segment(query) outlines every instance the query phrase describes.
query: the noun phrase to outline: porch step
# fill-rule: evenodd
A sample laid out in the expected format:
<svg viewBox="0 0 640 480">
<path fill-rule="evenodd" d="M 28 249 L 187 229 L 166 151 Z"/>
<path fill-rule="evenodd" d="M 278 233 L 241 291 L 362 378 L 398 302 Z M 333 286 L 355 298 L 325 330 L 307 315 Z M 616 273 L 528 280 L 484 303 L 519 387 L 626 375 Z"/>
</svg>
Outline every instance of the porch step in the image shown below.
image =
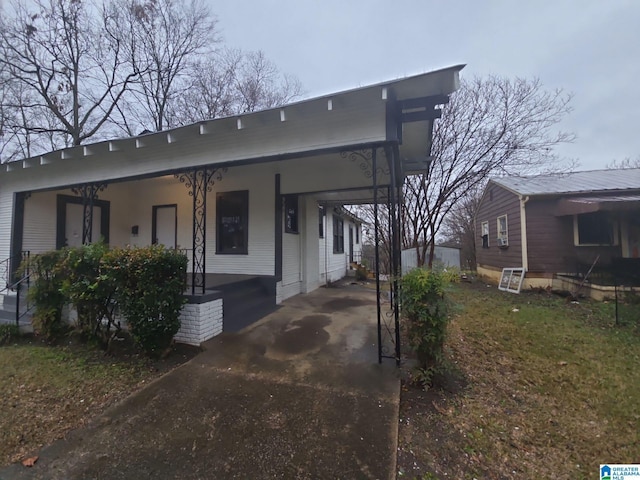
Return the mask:
<svg viewBox="0 0 640 480">
<path fill-rule="evenodd" d="M 0 324 L 15 324 L 17 301 L 17 296 L 15 292 L 7 292 L 9 293 L 0 294 L 1 305 L 0 306 Z M 26 312 L 20 317 L 19 324 L 20 328 L 30 332 L 31 326 L 31 312 Z M 26 303 L 26 294 L 20 294 L 20 308 L 22 312 L 24 312 Z"/>
<path fill-rule="evenodd" d="M 275 301 L 275 286 L 271 286 L 272 279 L 267 279 L 259 277 L 222 286 L 217 288 L 223 292 L 223 308 L 224 314 L 223 327 L 223 331 L 228 332 L 237 332 L 257 321 L 277 309 Z"/>
</svg>

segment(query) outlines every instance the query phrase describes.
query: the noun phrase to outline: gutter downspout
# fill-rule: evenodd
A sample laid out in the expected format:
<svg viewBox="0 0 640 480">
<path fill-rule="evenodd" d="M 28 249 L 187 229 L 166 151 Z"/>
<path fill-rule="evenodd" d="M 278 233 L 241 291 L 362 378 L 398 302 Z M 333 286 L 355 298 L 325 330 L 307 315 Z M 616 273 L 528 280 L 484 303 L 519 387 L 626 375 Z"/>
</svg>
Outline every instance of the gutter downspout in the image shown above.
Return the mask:
<svg viewBox="0 0 640 480">
<path fill-rule="evenodd" d="M 529 270 L 528 265 L 528 249 L 527 238 L 526 215 L 526 204 L 530 198 L 529 196 L 524 196 L 520 195 L 520 211 L 521 233 L 522 266 L 525 272 L 525 273 Z"/>
</svg>

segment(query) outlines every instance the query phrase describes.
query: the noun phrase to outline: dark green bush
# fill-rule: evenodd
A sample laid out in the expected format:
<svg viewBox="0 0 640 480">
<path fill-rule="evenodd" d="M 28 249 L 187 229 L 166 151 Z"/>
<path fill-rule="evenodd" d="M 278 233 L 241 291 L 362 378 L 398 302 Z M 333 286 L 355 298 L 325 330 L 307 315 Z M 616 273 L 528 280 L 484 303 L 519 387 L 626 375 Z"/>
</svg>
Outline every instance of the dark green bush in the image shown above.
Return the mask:
<svg viewBox="0 0 640 480">
<path fill-rule="evenodd" d="M 11 324 L 0 324 L 0 345 L 8 343 L 13 339 L 17 338 L 20 334 L 19 327 L 13 323 Z"/>
<path fill-rule="evenodd" d="M 129 249 L 114 249 L 107 254 L 104 260 L 118 285 L 119 292 L 118 297 L 122 314 L 127 319 L 132 336 L 138 345 L 149 355 L 156 356 L 162 353 L 171 343 L 180 326 L 179 314 L 185 302 L 184 293 L 186 286 L 186 272 L 187 260 L 186 256 L 174 250 L 168 250 L 159 245 L 150 247 Z"/>
<path fill-rule="evenodd" d="M 442 370 L 444 365 L 443 348 L 446 336 L 448 321 L 448 303 L 445 297 L 445 288 L 451 279 L 441 272 L 432 271 L 423 269 L 415 269 L 402 278 L 401 301 L 403 317 L 405 321 L 409 344 L 415 353 L 418 361 L 417 376 L 424 386 L 429 386 L 434 374 Z"/>
<path fill-rule="evenodd" d="M 87 340 L 98 342 L 101 347 L 108 351 L 112 340 L 120 330 L 120 324 L 114 319 L 114 312 L 116 308 L 116 297 L 117 285 L 113 276 L 102 260 L 108 252 L 108 247 L 101 242 L 79 247 L 66 249 L 66 254 L 62 260 L 61 267 L 65 274 L 62 286 L 62 290 L 67 300 L 73 304 L 77 313 L 77 327 Z"/>
<path fill-rule="evenodd" d="M 62 268 L 62 260 L 66 254 L 66 250 L 48 252 L 31 257 L 29 267 L 33 280 L 28 295 L 29 301 L 33 303 L 35 308 L 32 318 L 32 323 L 35 331 L 50 340 L 57 338 L 68 330 L 67 326 L 62 320 L 62 310 L 66 302 L 66 298 L 62 288 L 65 274 Z M 21 270 L 26 269 L 23 264 Z"/>
<path fill-rule="evenodd" d="M 179 313 L 185 301 L 183 294 L 186 287 L 186 272 L 187 258 L 182 254 L 159 246 L 131 249 L 109 249 L 106 245 L 99 243 L 44 253 L 32 259 L 31 266 L 34 283 L 28 294 L 36 307 L 33 319 L 34 329 L 48 338 L 54 338 L 69 328 L 62 320 L 62 308 L 71 302 L 78 314 L 76 326 L 87 340 L 95 341 L 108 350 L 114 336 L 120 331 L 120 324 L 116 321 L 115 312 L 117 307 L 128 321 L 132 336 L 136 342 L 147 354 L 157 355 L 167 348 L 180 327 Z"/>
</svg>

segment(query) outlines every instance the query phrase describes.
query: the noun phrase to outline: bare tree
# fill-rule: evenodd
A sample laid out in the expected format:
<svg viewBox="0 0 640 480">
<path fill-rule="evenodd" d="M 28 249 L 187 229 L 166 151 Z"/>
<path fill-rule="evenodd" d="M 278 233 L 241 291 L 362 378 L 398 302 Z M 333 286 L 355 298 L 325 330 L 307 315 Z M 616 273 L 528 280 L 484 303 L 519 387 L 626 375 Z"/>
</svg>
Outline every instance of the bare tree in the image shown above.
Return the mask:
<svg viewBox="0 0 640 480">
<path fill-rule="evenodd" d="M 121 23 L 126 26 L 128 41 L 128 59 L 134 71 L 140 72 L 140 76 L 127 94 L 126 101 L 119 105 L 118 125 L 131 135 L 142 129 L 160 131 L 180 124 L 180 117 L 174 117 L 178 100 L 189 91 L 191 76 L 199 58 L 208 56 L 217 42 L 216 29 L 216 20 L 202 0 L 122 0 L 119 4 Z"/>
<path fill-rule="evenodd" d="M 109 9 L 105 8 L 97 12 L 80 0 L 37 0 L 26 5 L 21 2 L 14 2 L 12 14 L 3 16 L 0 25 L 0 62 L 7 70 L 13 81 L 18 82 L 25 90 L 26 95 L 19 106 L 37 117 L 51 114 L 55 120 L 53 125 L 39 122 L 20 125 L 25 133 L 47 134 L 55 136 L 55 142 L 58 146 L 77 145 L 94 136 L 103 126 L 121 97 L 137 74 L 124 63 L 123 44 L 118 25 Z M 28 97 L 29 103 L 23 102 Z"/>
<path fill-rule="evenodd" d="M 636 168 L 640 168 L 640 155 L 633 159 L 627 157 L 622 160 L 614 160 L 605 166 L 608 169 L 623 169 Z"/>
<path fill-rule="evenodd" d="M 570 96 L 559 90 L 551 91 L 545 90 L 539 80 L 509 79 L 492 76 L 462 81 L 461 88 L 453 95 L 440 120 L 436 121 L 433 138 L 432 159 L 425 173 L 408 178 L 405 185 L 403 216 L 405 236 L 403 240 L 404 248 L 415 248 L 418 256 L 418 264 L 432 266 L 436 238 L 446 217 L 468 192 L 481 188 L 490 176 L 509 174 L 523 175 L 550 169 L 550 165 L 561 166 L 553 152 L 553 147 L 560 143 L 573 141 L 574 135 L 555 130 L 557 125 L 565 114 L 570 111 Z"/>
<path fill-rule="evenodd" d="M 176 111 L 172 114 L 182 124 L 186 124 L 236 114 L 244 113 L 282 105 L 302 95 L 301 83 L 293 76 L 282 74 L 274 64 L 266 59 L 262 52 L 253 52 L 245 53 L 237 49 L 222 49 L 196 65 L 192 71 L 190 86 L 176 104 Z"/>
<path fill-rule="evenodd" d="M 175 111 L 171 113 L 174 118 L 179 119 L 180 123 L 185 124 L 227 116 L 238 113 L 238 93 L 235 88 L 237 72 L 244 56 L 240 50 L 225 48 L 197 63 L 193 67 L 189 87 L 174 105 Z"/>
<path fill-rule="evenodd" d="M 236 88 L 239 94 L 240 102 L 238 110 L 242 112 L 251 112 L 262 109 L 275 107 L 284 104 L 301 95 L 302 91 L 300 82 L 294 77 L 286 75 L 281 76 L 279 71 L 275 64 L 267 59 L 262 51 L 246 53 L 238 71 L 236 75 Z"/>
<path fill-rule="evenodd" d="M 442 225 L 441 235 L 445 241 L 454 243 L 460 247 L 461 267 L 466 270 L 475 270 L 477 262 L 476 259 L 476 244 L 475 215 L 481 198 L 482 190 L 478 189 L 469 192 L 462 198 L 456 204 L 445 218 Z"/>
</svg>

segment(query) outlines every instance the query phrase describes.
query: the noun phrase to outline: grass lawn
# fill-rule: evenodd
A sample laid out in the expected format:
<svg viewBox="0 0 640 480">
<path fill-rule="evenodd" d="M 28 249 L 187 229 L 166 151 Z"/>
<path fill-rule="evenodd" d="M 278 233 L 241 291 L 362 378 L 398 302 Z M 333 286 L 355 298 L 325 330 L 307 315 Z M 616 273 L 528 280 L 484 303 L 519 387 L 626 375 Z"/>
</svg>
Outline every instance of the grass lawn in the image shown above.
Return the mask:
<svg viewBox="0 0 640 480">
<path fill-rule="evenodd" d="M 425 391 L 403 385 L 400 417 L 398 478 L 446 479 L 598 479 L 599 463 L 640 463 L 640 332 L 638 328 L 614 326 L 613 305 L 587 301 L 575 304 L 550 294 L 526 293 L 515 295 L 479 284 L 454 286 L 450 296 L 455 305 L 447 346 L 459 380 L 444 383 L 444 388 Z"/>
<path fill-rule="evenodd" d="M 182 345 L 166 359 L 152 362 L 137 354 L 128 346 L 117 349 L 115 354 L 110 356 L 70 339 L 55 346 L 46 345 L 34 337 L 15 339 L 0 347 L 0 441 L 0 466 L 21 460 L 28 456 L 35 455 L 41 447 L 63 437 L 69 430 L 83 426 L 107 407 L 161 374 L 192 357 L 197 350 Z"/>
</svg>

